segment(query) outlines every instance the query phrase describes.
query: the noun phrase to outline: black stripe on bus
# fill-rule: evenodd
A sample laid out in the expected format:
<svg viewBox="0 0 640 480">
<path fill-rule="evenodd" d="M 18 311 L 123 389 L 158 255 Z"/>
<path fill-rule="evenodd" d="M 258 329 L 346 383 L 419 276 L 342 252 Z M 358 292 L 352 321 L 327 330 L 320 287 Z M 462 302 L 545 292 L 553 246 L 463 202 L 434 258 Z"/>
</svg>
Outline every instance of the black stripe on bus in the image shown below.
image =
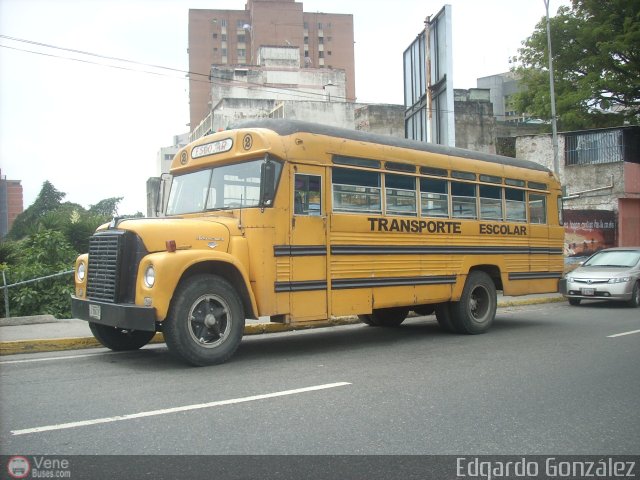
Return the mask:
<svg viewBox="0 0 640 480">
<path fill-rule="evenodd" d="M 326 256 L 326 245 L 276 245 L 274 248 L 274 257 L 291 256 Z"/>
<path fill-rule="evenodd" d="M 317 281 L 303 281 L 281 282 L 275 282 L 275 293 L 288 292 L 299 292 L 303 291 L 326 290 L 327 288 L 327 284 L 326 280 L 321 280 Z"/>
<path fill-rule="evenodd" d="M 519 254 L 544 255 L 560 255 L 564 252 L 559 248 L 516 246 L 511 247 L 495 246 L 432 246 L 410 245 L 380 245 L 376 246 L 364 245 L 332 245 L 331 250 L 331 255 L 382 255 L 397 254 L 406 255 L 429 254 L 447 254 L 496 255 Z M 274 257 L 280 257 L 287 256 L 291 257 L 300 256 L 326 256 L 326 245 L 276 245 L 274 249 Z"/>
<path fill-rule="evenodd" d="M 509 280 L 520 280 L 543 279 L 557 279 L 562 278 L 562 272 L 513 272 L 508 274 Z"/>
<path fill-rule="evenodd" d="M 562 249 L 539 247 L 517 246 L 512 247 L 476 246 L 440 246 L 398 245 L 394 246 L 342 245 L 335 245 L 331 247 L 331 255 L 376 255 L 399 254 L 462 254 L 485 255 L 528 254 L 533 254 L 558 255 L 562 254 Z"/>
<path fill-rule="evenodd" d="M 404 277 L 368 278 L 341 279 L 332 281 L 332 287 L 334 290 L 379 287 L 404 286 L 423 285 L 455 284 L 456 280 L 456 275 L 443 275 L 439 276 L 426 276 Z"/>
</svg>

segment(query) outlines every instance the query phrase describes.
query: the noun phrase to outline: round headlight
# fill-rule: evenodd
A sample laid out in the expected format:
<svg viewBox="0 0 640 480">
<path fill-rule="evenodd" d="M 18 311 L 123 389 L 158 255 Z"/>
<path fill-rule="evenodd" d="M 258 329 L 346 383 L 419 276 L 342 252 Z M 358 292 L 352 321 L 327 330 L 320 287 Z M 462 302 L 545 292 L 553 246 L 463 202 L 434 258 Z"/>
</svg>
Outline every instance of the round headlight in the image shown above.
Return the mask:
<svg viewBox="0 0 640 480">
<path fill-rule="evenodd" d="M 78 265 L 76 273 L 78 281 L 83 282 L 85 278 L 86 274 L 86 267 L 84 262 L 80 262 Z"/>
<path fill-rule="evenodd" d="M 151 288 L 154 286 L 155 282 L 155 270 L 153 266 L 154 265 L 150 265 L 146 268 L 144 276 L 144 282 L 146 286 L 146 287 Z"/>
</svg>

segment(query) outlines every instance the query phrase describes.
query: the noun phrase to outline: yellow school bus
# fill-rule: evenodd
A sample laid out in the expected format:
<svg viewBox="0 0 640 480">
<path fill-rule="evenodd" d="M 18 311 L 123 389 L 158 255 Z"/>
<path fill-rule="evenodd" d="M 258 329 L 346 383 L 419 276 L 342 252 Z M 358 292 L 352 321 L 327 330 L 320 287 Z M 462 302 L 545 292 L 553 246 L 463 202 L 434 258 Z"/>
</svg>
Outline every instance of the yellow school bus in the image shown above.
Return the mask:
<svg viewBox="0 0 640 480">
<path fill-rule="evenodd" d="M 451 333 L 481 334 L 489 329 L 496 312 L 496 290 L 508 295 L 556 292 L 563 268 L 563 230 L 561 218 L 561 190 L 557 177 L 543 166 L 527 161 L 303 122 L 282 120 L 256 120 L 199 139 L 177 152 L 171 167 L 171 185 L 160 218 L 116 219 L 91 236 L 89 252 L 76 260 L 73 316 L 89 321 L 92 332 L 103 345 L 116 350 L 140 348 L 161 330 L 170 351 L 193 365 L 222 363 L 233 354 L 241 340 L 246 318 L 269 317 L 272 322 L 295 324 L 326 320 L 332 316 L 358 315 L 364 323 L 378 327 L 395 327 L 402 323 L 410 311 L 435 315 L 440 325 Z"/>
</svg>

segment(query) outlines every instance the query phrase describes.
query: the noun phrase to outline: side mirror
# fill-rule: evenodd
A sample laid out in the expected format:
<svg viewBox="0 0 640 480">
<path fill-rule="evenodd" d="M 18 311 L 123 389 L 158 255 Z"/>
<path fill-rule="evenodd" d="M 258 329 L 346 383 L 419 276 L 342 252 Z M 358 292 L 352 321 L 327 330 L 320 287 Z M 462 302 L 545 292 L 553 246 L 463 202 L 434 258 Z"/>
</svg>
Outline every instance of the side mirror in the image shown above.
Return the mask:
<svg viewBox="0 0 640 480">
<path fill-rule="evenodd" d="M 266 157 L 264 162 L 261 167 L 260 197 L 259 206 L 264 207 L 271 206 L 275 192 L 275 187 L 276 165 L 273 163 Z"/>
<path fill-rule="evenodd" d="M 158 185 L 155 198 L 154 207 L 154 216 L 164 216 L 165 206 L 168 196 L 171 184 L 172 179 L 171 175 L 167 173 L 163 173 L 159 179 L 158 177 Z"/>
</svg>

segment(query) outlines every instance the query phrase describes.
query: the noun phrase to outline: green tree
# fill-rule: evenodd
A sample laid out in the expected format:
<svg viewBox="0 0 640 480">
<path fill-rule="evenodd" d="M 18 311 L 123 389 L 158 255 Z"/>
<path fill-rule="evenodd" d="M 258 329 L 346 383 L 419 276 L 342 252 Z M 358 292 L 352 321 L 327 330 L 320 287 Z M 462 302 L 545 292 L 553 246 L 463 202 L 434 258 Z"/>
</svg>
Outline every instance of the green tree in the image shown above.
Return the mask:
<svg viewBox="0 0 640 480">
<path fill-rule="evenodd" d="M 34 234 L 19 242 L 18 258 L 14 265 L 2 265 L 9 284 L 30 280 L 72 270 L 76 253 L 62 232 L 46 230 Z M 50 314 L 60 318 L 70 318 L 70 295 L 73 291 L 73 278 L 71 273 L 63 276 L 14 287 L 9 290 L 10 312 L 12 316 L 43 314 Z M 1 308 L 4 310 L 4 301 Z"/>
<path fill-rule="evenodd" d="M 550 19 L 550 29 L 552 46 L 557 119 L 559 128 L 565 130 L 592 128 L 621 125 L 625 122 L 636 124 L 640 122 L 640 2 L 625 0 L 572 0 L 572 7 L 560 7 L 556 16 Z M 519 111 L 547 120 L 551 120 L 549 86 L 548 51 L 545 17 L 537 25 L 532 35 L 524 41 L 517 57 L 515 70 L 519 75 L 523 90 L 514 96 L 514 104 Z"/>
<path fill-rule="evenodd" d="M 7 236 L 11 240 L 18 240 L 36 231 L 43 217 L 56 211 L 61 205 L 62 199 L 67 195 L 57 190 L 49 181 L 45 181 L 34 203 L 16 217 L 11 229 Z"/>
<path fill-rule="evenodd" d="M 100 215 L 106 217 L 112 217 L 117 215 L 118 206 L 123 197 L 114 197 L 106 199 L 100 201 L 94 205 L 90 205 L 89 212 L 91 214 Z"/>
</svg>

